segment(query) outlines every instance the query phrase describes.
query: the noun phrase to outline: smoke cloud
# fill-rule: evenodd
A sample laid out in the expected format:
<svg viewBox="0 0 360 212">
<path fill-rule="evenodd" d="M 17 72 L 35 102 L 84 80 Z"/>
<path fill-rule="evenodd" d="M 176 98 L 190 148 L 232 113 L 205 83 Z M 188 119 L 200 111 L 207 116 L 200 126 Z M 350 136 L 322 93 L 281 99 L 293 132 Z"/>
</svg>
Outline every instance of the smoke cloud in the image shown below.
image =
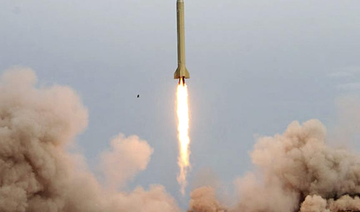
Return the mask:
<svg viewBox="0 0 360 212">
<path fill-rule="evenodd" d="M 121 134 L 111 141 L 112 151 L 107 151 L 102 154 L 102 164 L 101 166 L 104 171 L 107 181 L 109 188 L 116 188 L 120 186 L 124 186 L 127 180 L 131 180 L 139 172 L 146 169 L 148 163 L 153 150 L 146 141 L 141 140 L 136 136 L 131 136 L 127 138 L 122 134 Z"/>
<path fill-rule="evenodd" d="M 72 145 L 75 137 L 87 127 L 88 114 L 77 94 L 70 87 L 56 85 L 49 87 L 39 87 L 34 72 L 23 67 L 6 71 L 0 78 L 0 212 L 119 212 L 179 212 L 180 210 L 175 201 L 161 185 L 153 185 L 147 190 L 139 186 L 129 193 L 120 190 L 140 172 L 146 169 L 153 151 L 147 142 L 136 136 L 117 135 L 111 142 L 110 148 L 101 154 L 99 163 L 105 180 L 104 187 L 89 170 L 82 155 L 68 152 L 68 147 Z M 269 137 L 259 138 L 250 154 L 255 169 L 234 182 L 237 198 L 236 205 L 224 207 L 216 198 L 216 182 L 213 187 L 205 186 L 195 189 L 190 196 L 189 210 L 196 212 L 325 212 L 360 211 L 360 155 L 348 149 L 328 145 L 327 130 L 319 120 L 310 120 L 302 124 L 296 121 L 290 124 L 284 133 Z M 356 123 L 359 117 L 346 109 L 346 117 L 340 121 L 346 130 L 337 130 L 334 134 L 336 139 L 347 139 L 341 134 L 356 134 L 359 124 L 347 125 L 345 119 Z M 357 109 L 356 100 L 347 104 Z M 209 178 L 210 185 L 213 178 Z"/>
<path fill-rule="evenodd" d="M 82 156 L 68 153 L 67 148 L 77 135 L 86 128 L 88 120 L 88 113 L 75 92 L 66 86 L 36 87 L 37 78 L 31 69 L 18 68 L 5 72 L 0 79 L 0 212 L 96 212 L 135 211 L 139 212 L 180 211 L 173 198 L 159 185 L 153 185 L 147 191 L 140 187 L 129 193 L 103 188 L 92 173 L 88 171 Z M 108 184 L 115 187 L 122 186 L 139 172 L 146 168 L 153 150 L 147 143 L 135 136 L 127 137 L 120 135 L 111 142 L 112 148 L 102 155 L 103 170 Z"/>
<path fill-rule="evenodd" d="M 190 211 L 203 212 L 225 212 L 225 211 L 216 199 L 215 192 L 215 191 L 212 187 L 204 186 L 193 191 L 190 196 L 191 197 L 190 204 Z"/>
<path fill-rule="evenodd" d="M 356 195 L 360 192 L 360 160 L 359 155 L 345 149 L 331 147 L 326 145 L 326 129 L 320 121 L 316 120 L 311 120 L 306 122 L 302 126 L 297 122 L 291 123 L 283 135 L 276 135 L 273 137 L 268 137 L 260 138 L 256 144 L 251 156 L 253 162 L 257 167 L 259 175 L 251 174 L 244 178 L 238 180 L 238 189 L 240 194 L 241 200 L 237 208 L 238 210 L 255 211 L 263 210 L 280 212 L 284 211 L 297 211 L 302 201 L 306 200 L 302 206 L 303 211 L 312 211 L 305 209 L 317 207 L 317 210 L 326 210 L 324 206 L 324 201 L 320 200 L 319 197 L 330 200 L 335 199 L 347 194 Z M 253 198 L 257 196 L 261 198 Z"/>
<path fill-rule="evenodd" d="M 250 155 L 255 168 L 253 172 L 250 172 L 243 177 L 235 180 L 235 186 L 239 200 L 235 207 L 229 207 L 227 211 L 238 212 L 258 212 L 262 211 L 273 212 L 321 212 L 360 211 L 360 200 L 358 196 L 360 193 L 360 158 L 358 154 L 349 150 L 342 148 L 335 148 L 326 144 L 326 128 L 319 120 L 310 120 L 301 125 L 296 121 L 290 124 L 285 132 L 281 135 L 276 135 L 272 137 L 265 137 L 259 138 Z M 203 204 L 205 200 L 199 200 L 199 195 L 192 195 L 192 205 L 201 205 L 197 210 L 194 206 L 192 211 L 217 211 L 216 207 L 209 208 L 217 201 L 210 197 L 211 203 Z M 201 188 L 192 193 L 194 194 L 200 193 L 205 188 Z"/>
</svg>

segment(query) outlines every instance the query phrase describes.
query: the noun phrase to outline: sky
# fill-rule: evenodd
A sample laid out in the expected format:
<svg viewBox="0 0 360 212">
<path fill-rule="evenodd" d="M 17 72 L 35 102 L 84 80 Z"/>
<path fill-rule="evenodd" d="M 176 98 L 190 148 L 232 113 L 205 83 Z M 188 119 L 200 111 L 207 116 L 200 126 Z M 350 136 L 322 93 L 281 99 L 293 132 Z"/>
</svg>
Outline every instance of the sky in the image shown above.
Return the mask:
<svg viewBox="0 0 360 212">
<path fill-rule="evenodd" d="M 295 120 L 302 122 L 315 118 L 320 120 L 330 129 L 337 121 L 337 99 L 347 95 L 357 95 L 360 91 L 360 0 L 341 1 L 335 0 L 259 0 L 255 1 L 233 0 L 185 0 L 186 47 L 186 59 L 191 78 L 188 82 L 191 118 L 190 127 L 192 169 L 189 176 L 188 193 L 197 183 L 196 176 L 209 172 L 213 173 L 224 189 L 230 189 L 234 179 L 245 174 L 251 167 L 251 162 L 248 154 L 259 135 L 272 135 L 283 132 L 288 124 Z M 154 151 L 147 169 L 139 174 L 127 187 L 132 190 L 137 184 L 147 187 L 151 184 L 162 184 L 176 198 L 180 205 L 186 205 L 188 194 L 182 198 L 176 178 L 178 172 L 175 102 L 176 81 L 172 78 L 177 65 L 175 1 L 165 0 L 142 1 L 138 0 L 60 0 L 51 1 L 39 0 L 0 0 L 0 73 L 13 66 L 29 67 L 37 73 L 41 87 L 56 84 L 71 86 L 78 93 L 89 112 L 89 124 L 86 130 L 77 137 L 77 147 L 86 157 L 89 167 L 96 172 L 99 155 L 109 148 L 111 139 L 121 132 L 127 136 L 136 135 L 147 141 Z"/>
</svg>

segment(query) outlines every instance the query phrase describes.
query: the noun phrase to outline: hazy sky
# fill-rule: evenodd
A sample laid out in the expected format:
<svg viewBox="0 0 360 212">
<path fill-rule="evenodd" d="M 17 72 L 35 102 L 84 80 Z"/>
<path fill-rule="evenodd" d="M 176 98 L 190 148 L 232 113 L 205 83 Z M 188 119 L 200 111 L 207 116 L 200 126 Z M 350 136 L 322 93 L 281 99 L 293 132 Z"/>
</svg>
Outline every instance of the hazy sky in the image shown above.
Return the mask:
<svg viewBox="0 0 360 212">
<path fill-rule="evenodd" d="M 254 135 L 271 135 L 283 132 L 288 124 L 294 120 L 303 121 L 314 118 L 319 119 L 330 128 L 336 121 L 336 99 L 343 95 L 360 92 L 360 0 L 246 0 L 185 0 L 186 44 L 187 67 L 191 75 L 188 85 L 190 94 L 191 128 L 191 161 L 193 168 L 190 174 L 190 185 L 197 173 L 205 169 L 212 169 L 224 186 L 230 187 L 233 180 L 251 168 L 248 154 L 254 143 Z M 183 205 L 176 178 L 178 172 L 175 103 L 176 81 L 172 79 L 177 65 L 176 57 L 176 18 L 175 1 L 169 0 L 142 1 L 138 0 L 0 0 L 0 72 L 17 65 L 30 67 L 37 73 L 41 85 L 61 84 L 70 86 L 76 90 L 89 110 L 89 125 L 86 131 L 78 137 L 79 147 L 87 157 L 89 166 L 95 169 L 99 154 L 109 147 L 109 140 L 121 132 L 127 135 L 135 134 L 144 139 L 155 149 L 147 169 L 138 176 L 128 188 L 132 189 L 136 185 L 148 186 L 153 183 L 161 183 Z"/>
</svg>

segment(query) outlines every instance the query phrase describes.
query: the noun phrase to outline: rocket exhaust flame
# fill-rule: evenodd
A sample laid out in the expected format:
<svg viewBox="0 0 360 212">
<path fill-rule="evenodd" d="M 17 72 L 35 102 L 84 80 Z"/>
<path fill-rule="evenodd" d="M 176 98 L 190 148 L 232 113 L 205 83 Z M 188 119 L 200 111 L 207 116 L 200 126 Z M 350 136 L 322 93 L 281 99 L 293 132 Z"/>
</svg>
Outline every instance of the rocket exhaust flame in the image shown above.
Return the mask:
<svg viewBox="0 0 360 212">
<path fill-rule="evenodd" d="M 177 88 L 177 105 L 178 131 L 179 153 L 178 159 L 178 163 L 180 171 L 177 177 L 177 180 L 181 187 L 180 191 L 184 196 L 185 190 L 187 183 L 186 176 L 190 166 L 189 158 L 190 154 L 189 147 L 190 142 L 189 131 L 189 118 L 188 95 L 188 91 L 187 86 L 183 78 L 179 78 L 179 84 Z"/>
<path fill-rule="evenodd" d="M 179 85 L 184 84 L 185 86 L 185 77 L 180 77 L 179 80 L 179 84 L 178 82 Z"/>
</svg>

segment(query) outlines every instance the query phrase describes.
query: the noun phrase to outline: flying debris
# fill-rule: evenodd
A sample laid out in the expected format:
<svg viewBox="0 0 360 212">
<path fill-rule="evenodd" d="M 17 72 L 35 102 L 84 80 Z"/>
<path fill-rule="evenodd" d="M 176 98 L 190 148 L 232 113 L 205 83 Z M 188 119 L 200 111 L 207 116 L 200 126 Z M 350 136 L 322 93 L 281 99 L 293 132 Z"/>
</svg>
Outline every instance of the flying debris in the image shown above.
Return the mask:
<svg viewBox="0 0 360 212">
<path fill-rule="evenodd" d="M 185 29 L 184 16 L 184 1 L 182 0 L 177 0 L 177 36 L 178 44 L 177 48 L 178 52 L 178 66 L 174 74 L 174 79 L 179 79 L 179 85 L 181 82 L 181 80 L 184 85 L 185 83 L 185 79 L 191 78 L 190 77 L 190 75 L 186 67 L 185 62 L 185 32 L 184 27 Z"/>
<path fill-rule="evenodd" d="M 138 98 L 141 96 L 138 94 L 137 97 Z"/>
</svg>

